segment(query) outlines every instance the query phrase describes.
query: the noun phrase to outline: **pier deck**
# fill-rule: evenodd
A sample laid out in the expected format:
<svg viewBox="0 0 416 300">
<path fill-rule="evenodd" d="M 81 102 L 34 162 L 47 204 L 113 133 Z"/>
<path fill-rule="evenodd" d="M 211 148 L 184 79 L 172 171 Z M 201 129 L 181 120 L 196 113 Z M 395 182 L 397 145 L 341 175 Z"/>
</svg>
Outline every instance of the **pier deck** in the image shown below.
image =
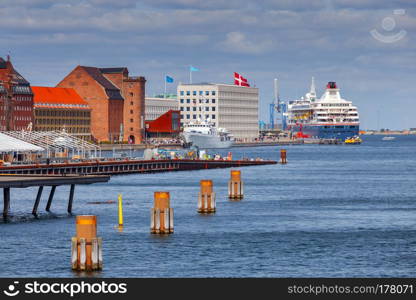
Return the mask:
<svg viewBox="0 0 416 300">
<path fill-rule="evenodd" d="M 184 159 L 162 160 L 128 160 L 100 160 L 85 162 L 74 162 L 51 164 L 21 165 L 4 166 L 0 167 L 0 173 L 11 174 L 23 174 L 27 175 L 34 174 L 47 175 L 72 174 L 116 175 L 125 174 L 164 172 L 175 171 L 198 170 L 202 169 L 225 168 L 263 165 L 270 164 L 276 164 L 276 161 L 270 161 L 260 160 L 256 161 L 244 160 L 235 160 L 231 161 L 225 160 L 198 160 Z"/>
<path fill-rule="evenodd" d="M 66 185 L 70 185 L 70 193 L 68 203 L 68 213 L 72 214 L 72 205 L 74 196 L 75 186 L 77 184 L 90 184 L 100 182 L 108 182 L 111 176 L 99 175 L 92 176 L 90 175 L 74 175 L 70 176 L 54 175 L 20 175 L 0 174 L 0 188 L 3 188 L 3 199 L 4 203 L 3 210 L 3 219 L 7 221 L 10 205 L 10 188 L 23 188 L 36 186 L 39 187 L 32 211 L 32 214 L 37 218 L 37 212 L 44 186 L 52 186 L 46 207 L 46 211 L 50 211 L 51 206 L 55 192 L 57 186 Z"/>
</svg>

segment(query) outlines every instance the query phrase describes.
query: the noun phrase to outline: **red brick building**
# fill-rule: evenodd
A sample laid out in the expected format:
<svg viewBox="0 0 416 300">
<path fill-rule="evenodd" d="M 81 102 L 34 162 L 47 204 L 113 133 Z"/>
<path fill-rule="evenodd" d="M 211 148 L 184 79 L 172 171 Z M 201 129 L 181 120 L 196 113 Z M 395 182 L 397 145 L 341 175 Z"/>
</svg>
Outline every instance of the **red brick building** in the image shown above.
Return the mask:
<svg viewBox="0 0 416 300">
<path fill-rule="evenodd" d="M 145 77 L 129 77 L 128 69 L 124 67 L 118 68 L 100 68 L 92 67 L 78 66 L 60 82 L 57 87 L 73 88 L 91 106 L 91 132 L 94 138 L 99 141 L 108 141 L 112 142 L 121 140 L 136 143 L 141 143 L 144 137 L 144 113 L 145 81 Z"/>
<path fill-rule="evenodd" d="M 12 130 L 22 130 L 32 126 L 33 122 L 33 94 L 29 82 L 18 73 L 14 68 L 8 56 L 7 61 L 0 57 L 0 131 Z"/>
</svg>

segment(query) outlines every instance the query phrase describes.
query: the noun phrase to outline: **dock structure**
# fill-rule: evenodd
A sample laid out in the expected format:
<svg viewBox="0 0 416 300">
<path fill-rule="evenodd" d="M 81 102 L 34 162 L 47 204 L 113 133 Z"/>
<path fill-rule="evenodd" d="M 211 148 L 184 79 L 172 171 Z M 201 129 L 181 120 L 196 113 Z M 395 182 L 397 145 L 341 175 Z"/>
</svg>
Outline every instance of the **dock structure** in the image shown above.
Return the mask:
<svg viewBox="0 0 416 300">
<path fill-rule="evenodd" d="M 46 211 L 50 211 L 50 209 L 57 186 L 70 185 L 70 190 L 67 210 L 70 215 L 72 212 L 72 207 L 75 189 L 75 185 L 80 184 L 90 184 L 100 182 L 108 182 L 111 176 L 99 175 L 74 175 L 70 176 L 56 175 L 20 175 L 0 174 L 0 188 L 3 188 L 3 199 L 4 203 L 3 210 L 3 218 L 6 222 L 7 220 L 9 212 L 11 199 L 10 198 L 10 192 L 11 188 L 39 187 L 36 197 L 34 205 L 31 213 L 36 217 L 43 190 L 45 186 L 51 186 L 51 188 L 46 207 Z"/>
<path fill-rule="evenodd" d="M 127 159 L 125 160 L 99 160 L 84 162 L 75 162 L 48 164 L 14 165 L 10 166 L 0 166 L 0 173 L 9 174 L 22 174 L 29 175 L 33 174 L 44 175 L 79 174 L 106 175 L 164 172 L 222 168 L 226 168 L 250 166 L 255 166 L 273 164 L 277 164 L 277 161 L 259 160 L 203 160 L 181 159 L 151 160 L 135 160 Z"/>
</svg>

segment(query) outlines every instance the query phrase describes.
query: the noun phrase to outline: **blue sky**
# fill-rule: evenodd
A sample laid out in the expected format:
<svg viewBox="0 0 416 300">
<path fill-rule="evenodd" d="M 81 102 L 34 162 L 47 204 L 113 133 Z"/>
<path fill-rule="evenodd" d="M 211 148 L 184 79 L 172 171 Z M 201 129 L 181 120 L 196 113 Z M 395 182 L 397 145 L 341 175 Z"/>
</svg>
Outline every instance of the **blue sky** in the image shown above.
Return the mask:
<svg viewBox="0 0 416 300">
<path fill-rule="evenodd" d="M 164 92 L 164 74 L 172 76 L 176 83 L 189 81 L 189 64 L 201 69 L 193 74 L 193 81 L 233 83 L 233 71 L 239 72 L 260 89 L 261 119 L 268 121 L 268 106 L 273 96 L 273 78 L 279 78 L 282 100 L 291 100 L 302 96 L 309 88 L 311 76 L 315 76 L 318 94 L 322 94 L 326 81 L 337 81 L 344 98 L 351 100 L 359 107 L 362 128 L 381 128 L 402 129 L 416 126 L 416 2 L 412 0 L 267 0 L 260 1 L 242 0 L 142 0 L 0 0 L 0 56 L 5 57 L 10 51 L 15 67 L 34 85 L 55 85 L 78 64 L 101 67 L 128 66 L 131 75 L 141 75 L 147 78 L 147 95 Z M 174 92 L 177 85 L 169 84 L 169 91 Z M 377 39 L 370 33 L 376 29 Z"/>
</svg>

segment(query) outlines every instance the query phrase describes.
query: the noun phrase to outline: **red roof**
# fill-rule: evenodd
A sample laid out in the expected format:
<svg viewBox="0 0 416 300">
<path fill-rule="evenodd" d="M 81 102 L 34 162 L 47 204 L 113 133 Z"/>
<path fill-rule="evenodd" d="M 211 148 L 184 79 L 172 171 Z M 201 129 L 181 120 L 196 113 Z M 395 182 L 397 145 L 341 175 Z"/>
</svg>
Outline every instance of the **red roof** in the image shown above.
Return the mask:
<svg viewBox="0 0 416 300">
<path fill-rule="evenodd" d="M 90 108 L 87 102 L 79 96 L 75 90 L 71 88 L 45 87 L 32 86 L 32 90 L 34 94 L 34 99 L 33 99 L 35 107 L 46 107 L 67 108 L 90 109 Z"/>
</svg>

